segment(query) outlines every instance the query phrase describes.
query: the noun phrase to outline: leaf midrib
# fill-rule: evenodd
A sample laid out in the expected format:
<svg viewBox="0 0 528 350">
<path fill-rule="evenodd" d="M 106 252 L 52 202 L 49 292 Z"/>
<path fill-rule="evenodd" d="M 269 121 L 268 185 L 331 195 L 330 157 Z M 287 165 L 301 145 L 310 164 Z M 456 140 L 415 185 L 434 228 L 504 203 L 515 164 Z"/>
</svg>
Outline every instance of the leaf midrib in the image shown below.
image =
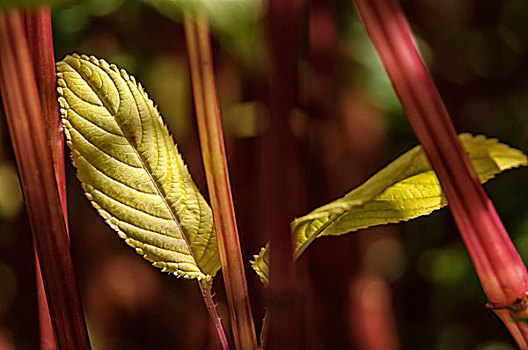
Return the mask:
<svg viewBox="0 0 528 350">
<path fill-rule="evenodd" d="M 423 169 L 415 173 L 412 173 L 403 178 L 393 182 L 375 194 L 367 198 L 360 199 L 361 203 L 353 204 L 347 209 L 340 208 L 341 210 L 329 215 L 336 215 L 330 219 L 306 239 L 303 243 L 294 253 L 294 259 L 297 259 L 316 238 L 328 227 L 348 212 L 354 208 L 360 207 L 371 201 L 373 201 L 391 187 L 396 185 L 412 177 L 418 176 L 431 171 L 435 172 L 431 169 Z M 497 165 L 498 172 L 493 171 L 493 173 L 483 177 L 480 181 L 486 181 L 495 177 L 497 173 L 504 171 Z M 490 156 L 471 157 L 472 162 L 478 160 L 488 160 Z M 418 151 L 414 156 L 409 159 L 408 164 L 410 164 L 422 153 Z M 324 212 L 323 210 L 320 217 L 311 218 L 309 221 L 325 218 Z M 400 176 L 404 172 L 406 168 L 400 172 Z M 428 198 L 435 198 L 439 196 L 425 197 Z M 358 201 L 358 199 L 353 199 L 353 201 Z M 510 156 L 509 158 L 514 158 L 516 157 Z"/>
<path fill-rule="evenodd" d="M 335 216 L 324 224 L 317 230 L 311 235 L 308 238 L 294 253 L 294 258 L 297 259 L 304 251 L 319 235 L 323 231 L 334 222 L 344 215 L 348 211 L 349 211 L 353 208 L 359 207 L 364 205 L 368 202 L 373 200 L 377 197 L 384 193 L 387 189 L 411 177 L 420 175 L 430 170 L 426 169 L 421 170 L 410 174 L 398 180 L 393 182 L 381 189 L 376 193 L 366 198 L 360 199 L 361 203 L 351 205 L 349 209 L 342 209 L 342 211 L 334 214 Z M 411 164 L 421 154 L 420 149 L 415 149 L 416 153 L 408 160 L 407 164 Z M 396 178 L 399 178 L 407 169 L 407 167 L 403 167 Z M 358 201 L 358 199 L 354 199 L 354 201 Z M 313 220 L 317 218 L 313 218 Z"/>
<path fill-rule="evenodd" d="M 186 244 L 189 252 L 199 270 L 202 271 L 200 267 L 189 242 L 174 212 L 167 201 L 157 182 L 154 178 L 150 170 L 147 166 L 136 148 L 131 141 L 126 135 L 121 125 L 117 121 L 113 113 L 111 108 L 100 95 L 97 88 L 93 86 L 93 84 L 90 79 L 86 79 L 83 75 L 82 71 L 77 70 L 67 62 L 62 61 L 69 66 L 78 74 L 82 77 L 84 81 L 96 95 L 104 107 L 110 114 L 112 116 L 122 135 L 138 158 L 143 168 L 169 212 L 173 220 L 176 224 L 182 238 Z M 116 109 L 118 112 L 121 105 L 121 96 L 119 92 L 119 89 L 113 78 L 101 66 L 95 66 L 106 74 L 118 92 L 119 98 L 119 104 Z M 128 84 L 125 84 L 127 89 L 130 93 L 135 102 L 137 101 Z M 119 73 L 114 71 L 117 74 L 126 82 L 128 81 Z M 82 66 L 84 60 L 79 57 L 79 62 Z M 137 109 L 137 103 L 134 104 Z M 138 116 L 140 114 L 138 109 Z M 148 108 L 148 103 L 146 103 L 146 104 Z M 90 70 L 92 70 L 90 66 Z"/>
</svg>

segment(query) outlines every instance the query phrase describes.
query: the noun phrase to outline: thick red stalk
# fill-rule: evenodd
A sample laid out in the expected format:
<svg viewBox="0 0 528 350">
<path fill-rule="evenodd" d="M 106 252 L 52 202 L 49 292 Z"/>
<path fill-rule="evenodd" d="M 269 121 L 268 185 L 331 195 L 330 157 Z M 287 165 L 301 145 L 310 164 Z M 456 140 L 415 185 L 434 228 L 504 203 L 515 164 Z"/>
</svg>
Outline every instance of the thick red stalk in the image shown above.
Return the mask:
<svg viewBox="0 0 528 350">
<path fill-rule="evenodd" d="M 45 123 L 43 119 L 35 76 L 27 42 L 23 16 L 17 11 L 0 12 L 0 87 L 5 108 L 7 121 L 28 214 L 36 244 L 54 328 L 57 344 L 61 349 L 89 349 L 89 343 L 74 272 L 69 243 L 58 191 L 50 148 L 47 139 Z"/>
<path fill-rule="evenodd" d="M 269 334 L 268 349 L 293 349 L 302 348 L 301 339 L 301 306 L 292 257 L 293 248 L 289 222 L 294 216 L 305 209 L 302 204 L 303 200 L 304 184 L 300 169 L 299 145 L 292 132 L 292 121 L 297 103 L 298 79 L 297 75 L 298 67 L 298 36 L 297 32 L 298 26 L 297 0 L 270 0 L 267 20 L 268 30 L 268 43 L 270 55 L 269 115 L 268 128 L 262 138 L 261 158 L 263 190 L 263 228 L 269 236 L 271 249 L 270 264 L 270 284 L 268 288 Z"/>
<path fill-rule="evenodd" d="M 49 6 L 44 6 L 36 10 L 27 12 L 25 16 L 25 20 L 28 45 L 33 64 L 42 110 L 42 114 L 46 124 L 47 135 L 51 149 L 56 178 L 63 212 L 66 224 L 67 224 L 67 211 L 66 188 L 64 157 L 64 141 L 61 129 L 60 117 L 56 91 L 56 75 L 50 10 Z"/>
<path fill-rule="evenodd" d="M 59 110 L 56 93 L 56 82 L 55 61 L 53 49 L 53 40 L 51 28 L 51 19 L 49 6 L 44 6 L 33 11 L 25 12 L 26 33 L 39 93 L 43 117 L 45 121 L 48 140 L 51 150 L 58 190 L 67 231 L 68 231 L 67 216 L 66 188 L 64 158 L 64 143 L 62 134 L 60 130 L 60 121 Z M 35 246 L 35 256 L 37 291 L 39 310 L 39 324 L 41 349 L 53 350 L 57 348 L 56 345 L 42 278 L 40 265 Z"/>
<path fill-rule="evenodd" d="M 499 308 L 497 313 L 508 327 L 520 347 L 528 348 L 528 326 L 524 323 L 515 323 L 504 309 L 524 309 L 528 278 L 526 269 L 502 224 L 492 203 L 485 193 L 457 137 L 453 124 L 415 45 L 415 41 L 408 24 L 396 0 L 353 0 L 390 78 L 417 137 L 424 149 L 438 177 L 449 204 L 449 208 L 467 248 L 491 306 Z"/>
<path fill-rule="evenodd" d="M 223 278 L 230 311 L 231 323 L 236 349 L 257 349 L 257 344 L 254 325 L 252 316 L 243 261 L 235 215 L 228 170 L 221 122 L 216 92 L 208 22 L 204 16 L 185 14 L 184 23 L 191 74 L 196 116 L 205 171 L 213 214 Z"/>
</svg>

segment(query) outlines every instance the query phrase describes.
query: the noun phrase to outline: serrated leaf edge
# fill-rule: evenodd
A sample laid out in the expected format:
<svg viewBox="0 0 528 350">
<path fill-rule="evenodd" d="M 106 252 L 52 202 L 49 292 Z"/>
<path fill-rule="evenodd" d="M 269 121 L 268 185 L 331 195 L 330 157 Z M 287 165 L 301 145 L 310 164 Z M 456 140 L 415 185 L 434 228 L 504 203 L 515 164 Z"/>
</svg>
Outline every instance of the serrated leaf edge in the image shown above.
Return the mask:
<svg viewBox="0 0 528 350">
<path fill-rule="evenodd" d="M 105 59 L 99 59 L 94 56 L 81 55 L 74 53 L 70 55 L 77 59 L 81 59 L 86 60 L 98 66 L 106 65 L 112 70 L 117 73 L 124 79 L 131 82 L 138 87 L 138 89 L 148 103 L 154 108 L 157 113 L 156 117 L 168 134 L 170 139 L 174 145 L 178 154 L 177 145 L 174 141 L 172 136 L 157 107 L 150 98 L 141 84 L 137 82 L 134 76 L 127 73 L 124 69 L 120 69 L 114 64 L 109 64 Z M 139 247 L 135 246 L 129 237 L 116 225 L 111 220 L 116 218 L 105 210 L 101 208 L 99 204 L 92 200 L 92 195 L 86 190 L 86 184 L 81 181 L 76 171 L 76 176 L 80 183 L 85 195 L 91 204 L 104 219 L 106 224 L 111 227 L 124 242 L 136 251 L 136 253 L 152 263 L 153 267 L 160 268 L 159 264 L 160 262 L 153 259 Z M 75 167 L 75 154 L 80 155 L 80 153 L 72 149 L 72 141 L 70 133 L 68 129 L 69 122 L 66 117 L 69 106 L 66 100 L 63 96 L 63 88 L 60 84 L 65 83 L 61 72 L 57 72 L 57 79 L 59 98 L 61 121 L 67 144 L 71 151 L 70 159 Z M 199 273 L 183 273 L 176 268 L 173 272 L 170 268 L 162 267 L 161 272 L 172 274 L 177 277 L 207 281 L 212 279 L 214 275 Z M 187 238 L 182 229 L 179 222 L 170 208 L 169 209 L 180 231 L 182 237 L 185 241 L 190 254 L 193 258 L 195 265 L 200 269 Z M 184 168 L 187 169 L 187 165 L 183 163 Z M 172 262 L 177 267 L 178 263 Z"/>
</svg>

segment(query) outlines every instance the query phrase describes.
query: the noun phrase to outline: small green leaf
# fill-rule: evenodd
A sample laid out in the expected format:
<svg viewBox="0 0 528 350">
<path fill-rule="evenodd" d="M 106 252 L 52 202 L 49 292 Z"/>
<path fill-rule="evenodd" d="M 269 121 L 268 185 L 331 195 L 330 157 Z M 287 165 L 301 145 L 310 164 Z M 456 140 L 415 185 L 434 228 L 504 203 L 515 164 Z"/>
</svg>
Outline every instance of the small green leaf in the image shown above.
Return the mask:
<svg viewBox="0 0 528 350">
<path fill-rule="evenodd" d="M 250 262 L 252 267 L 259 277 L 262 283 L 266 285 L 269 283 L 269 278 L 268 274 L 269 270 L 269 241 L 264 248 L 263 246 L 260 251 L 257 255 L 254 255 L 254 260 Z"/>
<path fill-rule="evenodd" d="M 295 250 L 294 257 L 298 258 L 313 240 L 321 236 L 340 235 L 377 225 L 406 221 L 432 212 L 445 206 L 446 201 L 437 178 L 420 146 L 417 146 L 396 159 L 360 186 L 348 193 L 343 197 L 318 208 L 308 214 L 292 221 L 291 228 L 295 241 Z M 528 165 L 528 160 L 524 153 L 500 143 L 495 139 L 488 139 L 481 135 L 477 136 L 462 133 L 459 138 L 482 183 L 492 178 L 497 174 L 507 169 Z M 268 249 L 263 248 L 255 258 L 253 267 L 263 282 L 268 280 Z"/>
<path fill-rule="evenodd" d="M 57 64 L 61 112 L 68 144 L 72 151 L 72 159 L 87 197 L 100 214 L 125 242 L 156 267 L 180 277 L 208 279 L 215 275 L 220 267 L 211 210 L 193 182 L 185 165 L 156 108 L 141 86 L 123 70 L 93 57 L 70 55 Z"/>
</svg>

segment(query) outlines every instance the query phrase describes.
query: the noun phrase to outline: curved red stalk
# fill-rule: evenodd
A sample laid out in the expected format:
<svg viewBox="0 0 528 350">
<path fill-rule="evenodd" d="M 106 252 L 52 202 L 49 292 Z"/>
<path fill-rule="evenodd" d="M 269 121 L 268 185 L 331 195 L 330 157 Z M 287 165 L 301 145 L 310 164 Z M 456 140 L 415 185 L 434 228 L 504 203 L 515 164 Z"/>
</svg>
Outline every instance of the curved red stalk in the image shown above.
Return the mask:
<svg viewBox="0 0 528 350">
<path fill-rule="evenodd" d="M 418 52 L 409 26 L 400 8 L 395 0 L 353 0 L 381 59 L 417 137 L 424 149 L 438 177 L 449 204 L 449 208 L 467 248 L 483 287 L 492 307 L 498 308 L 496 312 L 506 324 L 520 347 L 528 348 L 528 326 L 524 323 L 515 323 L 511 317 L 514 309 L 524 310 L 528 275 L 525 267 L 502 224 L 492 203 L 485 193 L 457 138 L 456 133 L 447 111 Z"/>
</svg>

